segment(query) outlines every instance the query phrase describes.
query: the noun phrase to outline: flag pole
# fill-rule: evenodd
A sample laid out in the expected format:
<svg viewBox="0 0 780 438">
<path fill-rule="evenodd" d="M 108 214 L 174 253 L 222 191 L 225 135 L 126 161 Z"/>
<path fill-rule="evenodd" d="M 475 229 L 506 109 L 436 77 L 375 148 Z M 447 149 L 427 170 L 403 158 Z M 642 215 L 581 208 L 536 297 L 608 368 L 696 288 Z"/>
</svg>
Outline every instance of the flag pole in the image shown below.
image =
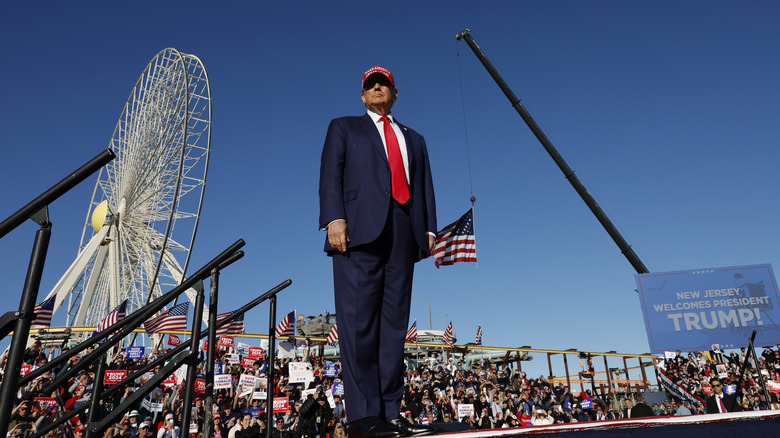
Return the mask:
<svg viewBox="0 0 780 438">
<path fill-rule="evenodd" d="M 475 256 L 476 258 L 476 231 L 475 216 L 474 212 L 475 208 L 475 203 L 476 199 L 472 192 L 470 199 L 470 201 L 472 205 L 471 209 L 472 211 L 472 231 L 474 235 L 474 246 Z M 475 269 L 478 269 L 478 262 L 475 258 Z"/>
</svg>

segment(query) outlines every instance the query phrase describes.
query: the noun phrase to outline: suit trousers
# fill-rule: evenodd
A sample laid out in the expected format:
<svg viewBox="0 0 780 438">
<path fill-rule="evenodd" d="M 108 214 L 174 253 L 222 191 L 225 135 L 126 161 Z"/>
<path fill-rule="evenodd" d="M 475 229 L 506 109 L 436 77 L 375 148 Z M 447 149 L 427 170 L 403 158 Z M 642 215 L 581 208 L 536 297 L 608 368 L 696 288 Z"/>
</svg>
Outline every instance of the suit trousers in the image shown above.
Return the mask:
<svg viewBox="0 0 780 438">
<path fill-rule="evenodd" d="M 408 209 L 391 200 L 393 205 L 389 210 L 387 221 L 378 239 L 372 243 L 361 245 L 333 255 L 334 284 L 336 308 L 347 420 L 351 422 L 370 416 L 377 416 L 389 421 L 398 417 L 403 390 L 404 361 L 403 356 L 405 339 L 409 318 L 414 264 L 419 250 L 414 238 Z"/>
</svg>

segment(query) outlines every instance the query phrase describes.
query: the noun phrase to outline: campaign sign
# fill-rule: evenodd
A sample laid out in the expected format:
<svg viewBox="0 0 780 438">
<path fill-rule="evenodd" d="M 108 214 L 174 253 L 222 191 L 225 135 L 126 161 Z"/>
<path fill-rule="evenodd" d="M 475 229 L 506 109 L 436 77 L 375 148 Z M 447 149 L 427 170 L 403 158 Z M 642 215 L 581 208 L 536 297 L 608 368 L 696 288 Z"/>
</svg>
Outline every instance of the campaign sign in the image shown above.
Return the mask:
<svg viewBox="0 0 780 438">
<path fill-rule="evenodd" d="M 289 397 L 278 397 L 273 399 L 273 413 L 285 413 L 289 407 Z"/>
<path fill-rule="evenodd" d="M 248 354 L 249 345 L 245 343 L 237 342 L 236 345 L 236 349 L 239 353 L 244 354 Z"/>
<path fill-rule="evenodd" d="M 141 346 L 130 346 L 132 347 L 127 347 L 126 352 L 127 358 L 133 360 L 138 360 L 142 359 L 145 353 L 145 347 Z"/>
<path fill-rule="evenodd" d="M 712 343 L 728 349 L 746 346 L 753 330 L 757 330 L 756 345 L 771 345 L 780 343 L 780 329 L 774 321 L 780 321 L 780 296 L 771 264 L 714 268 L 635 275 L 651 351 L 655 354 L 676 350 L 691 351 L 709 350 Z"/>
<path fill-rule="evenodd" d="M 223 374 L 225 371 L 225 367 L 224 363 L 218 362 L 214 364 L 214 373 L 217 374 Z"/>
<path fill-rule="evenodd" d="M 24 364 L 26 365 L 22 365 L 20 371 L 20 376 L 24 377 L 25 376 L 31 372 L 31 370 L 32 366 L 28 364 Z"/>
<path fill-rule="evenodd" d="M 258 382 L 257 377 L 249 374 L 241 374 L 239 382 L 239 386 L 243 393 L 249 391 L 253 391 L 257 386 Z"/>
<path fill-rule="evenodd" d="M 253 399 L 264 400 L 267 398 L 267 392 L 265 391 L 254 391 L 252 397 Z"/>
<path fill-rule="evenodd" d="M 334 382 L 331 389 L 333 394 L 343 396 L 344 394 L 344 390 L 343 383 L 341 382 Z"/>
<path fill-rule="evenodd" d="M 176 375 L 174 374 L 170 374 L 162 383 L 162 385 L 167 386 L 172 386 L 176 385 Z"/>
<path fill-rule="evenodd" d="M 772 380 L 767 380 L 766 383 L 767 388 L 770 393 L 780 393 L 780 381 Z"/>
<path fill-rule="evenodd" d="M 214 389 L 230 389 L 232 385 L 231 386 L 232 380 L 232 376 L 229 374 L 214 374 Z"/>
<path fill-rule="evenodd" d="M 311 363 L 307 362 L 291 362 L 288 364 L 289 368 L 289 383 L 304 383 L 309 382 L 314 380 L 314 377 Z"/>
<path fill-rule="evenodd" d="M 460 420 L 460 418 L 472 416 L 474 413 L 474 405 L 472 404 L 458 404 L 457 407 L 457 416 Z"/>
<path fill-rule="evenodd" d="M 263 358 L 264 356 L 264 350 L 260 347 L 249 347 L 248 352 L 248 356 L 254 358 Z"/>
<path fill-rule="evenodd" d="M 239 354 L 237 353 L 227 354 L 228 363 L 232 365 L 239 364 L 240 362 L 239 358 L 240 358 Z"/>
<path fill-rule="evenodd" d="M 120 382 L 127 377 L 127 370 L 105 370 L 104 377 L 104 385 L 112 385 L 116 384 Z"/>
<path fill-rule="evenodd" d="M 44 409 L 48 408 L 54 410 L 58 407 L 58 403 L 56 399 L 57 398 L 49 397 L 35 397 L 34 400 L 38 402 L 40 406 Z"/>
<path fill-rule="evenodd" d="M 182 344 L 182 342 L 178 336 L 171 334 L 169 334 L 168 341 L 168 345 L 174 347 L 176 347 Z"/>
<path fill-rule="evenodd" d="M 234 347 L 234 340 L 232 337 L 228 336 L 220 336 L 219 341 L 219 347 Z"/>
<path fill-rule="evenodd" d="M 580 401 L 580 407 L 583 409 L 592 409 L 593 407 L 593 399 L 589 398 L 588 398 Z"/>
<path fill-rule="evenodd" d="M 703 394 L 706 395 L 713 395 L 714 393 L 713 387 L 712 386 L 708 384 L 704 384 L 701 388 Z"/>
<path fill-rule="evenodd" d="M 205 379 L 201 378 L 196 378 L 194 388 L 195 392 L 201 393 L 205 393 Z"/>
<path fill-rule="evenodd" d="M 243 357 L 241 361 L 241 366 L 245 369 L 247 369 L 252 368 L 253 364 L 254 364 L 256 359 L 251 357 Z"/>
<path fill-rule="evenodd" d="M 327 377 L 331 377 L 333 378 L 337 377 L 338 373 L 338 367 L 334 365 L 332 366 L 326 366 L 324 370 L 324 376 Z"/>
<path fill-rule="evenodd" d="M 729 385 L 724 385 L 723 388 L 723 392 L 728 395 L 731 395 L 736 394 L 736 386 L 735 384 L 731 384 Z"/>
</svg>

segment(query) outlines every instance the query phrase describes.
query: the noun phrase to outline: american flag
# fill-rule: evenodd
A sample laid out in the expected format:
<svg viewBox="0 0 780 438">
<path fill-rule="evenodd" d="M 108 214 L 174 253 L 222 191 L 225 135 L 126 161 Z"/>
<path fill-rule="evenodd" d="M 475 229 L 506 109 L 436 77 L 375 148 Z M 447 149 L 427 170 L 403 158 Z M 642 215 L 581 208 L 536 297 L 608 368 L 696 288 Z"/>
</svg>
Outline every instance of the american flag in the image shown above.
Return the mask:
<svg viewBox="0 0 780 438">
<path fill-rule="evenodd" d="M 442 265 L 451 265 L 457 262 L 476 262 L 476 253 L 475 236 L 473 224 L 473 207 L 457 221 L 449 225 L 437 233 L 433 254 L 435 264 L 437 268 Z"/>
<path fill-rule="evenodd" d="M 100 332 L 106 329 L 112 325 L 122 320 L 126 316 L 126 312 L 127 300 L 125 300 L 120 304 L 100 321 L 96 327 L 95 332 Z"/>
<path fill-rule="evenodd" d="M 445 331 L 443 338 L 443 342 L 451 347 L 455 346 L 454 345 L 454 338 L 453 331 L 452 322 L 450 321 Z"/>
<path fill-rule="evenodd" d="M 482 345 L 482 338 L 483 332 L 481 326 L 482 325 L 478 325 L 478 329 L 476 335 L 476 339 L 475 344 L 478 345 Z"/>
<path fill-rule="evenodd" d="M 415 321 L 409 329 L 406 335 L 406 341 L 409 342 L 417 343 L 418 341 L 418 335 L 417 331 L 416 320 Z"/>
<path fill-rule="evenodd" d="M 148 321 L 143 324 L 147 334 L 152 334 L 166 330 L 187 330 L 187 317 L 188 303 L 183 303 L 166 310 L 156 317 Z"/>
<path fill-rule="evenodd" d="M 34 310 L 34 318 L 31 325 L 37 325 L 50 326 L 53 313 L 53 309 L 56 296 L 57 295 L 53 295 L 40 303 L 35 305 Z"/>
<path fill-rule="evenodd" d="M 217 336 L 236 335 L 241 334 L 244 330 L 244 314 L 241 314 L 231 321 L 231 322 L 220 328 L 216 332 Z M 233 312 L 225 312 L 227 313 L 218 314 L 216 318 L 218 322 L 226 317 Z"/>
<path fill-rule="evenodd" d="M 331 344 L 334 343 L 338 342 L 338 333 L 337 324 L 334 324 L 331 329 L 330 333 L 327 337 L 327 343 Z"/>
<path fill-rule="evenodd" d="M 277 338 L 293 336 L 295 335 L 295 310 L 284 317 L 276 327 L 275 332 Z"/>
</svg>

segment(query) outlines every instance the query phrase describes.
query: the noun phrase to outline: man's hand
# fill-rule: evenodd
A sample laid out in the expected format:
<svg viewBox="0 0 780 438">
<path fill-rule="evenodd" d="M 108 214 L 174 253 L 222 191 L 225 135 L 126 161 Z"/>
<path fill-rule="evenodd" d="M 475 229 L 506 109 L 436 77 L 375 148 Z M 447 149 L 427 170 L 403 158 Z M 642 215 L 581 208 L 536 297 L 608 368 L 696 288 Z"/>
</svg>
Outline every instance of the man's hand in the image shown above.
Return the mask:
<svg viewBox="0 0 780 438">
<path fill-rule="evenodd" d="M 429 248 L 428 251 L 428 255 L 431 256 L 433 252 L 435 245 L 435 237 L 429 234 L 428 237 L 428 244 Z"/>
<path fill-rule="evenodd" d="M 349 240 L 348 231 L 346 221 L 340 220 L 332 222 L 327 229 L 328 242 L 334 249 L 342 253 L 346 251 Z"/>
</svg>

